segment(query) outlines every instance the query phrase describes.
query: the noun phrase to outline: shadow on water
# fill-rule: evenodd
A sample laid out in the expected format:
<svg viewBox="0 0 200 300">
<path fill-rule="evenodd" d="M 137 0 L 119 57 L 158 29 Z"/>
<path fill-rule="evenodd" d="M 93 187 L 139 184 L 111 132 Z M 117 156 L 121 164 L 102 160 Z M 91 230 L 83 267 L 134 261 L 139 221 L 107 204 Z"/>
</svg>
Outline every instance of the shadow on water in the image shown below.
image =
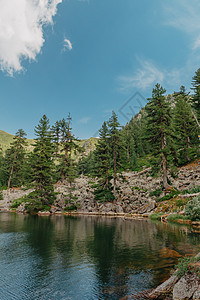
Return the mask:
<svg viewBox="0 0 200 300">
<path fill-rule="evenodd" d="M 1 268 L 0 293 L 0 299 L 119 299 L 129 294 L 138 292 L 155 287 L 169 277 L 170 270 L 181 256 L 195 254 L 200 251 L 199 242 L 199 236 L 191 232 L 190 227 L 184 226 L 164 224 L 147 220 L 125 221 L 121 219 L 98 217 L 76 217 L 56 216 L 46 217 L 28 216 L 0 213 L 0 248 L 1 252 L 0 261 Z"/>
</svg>

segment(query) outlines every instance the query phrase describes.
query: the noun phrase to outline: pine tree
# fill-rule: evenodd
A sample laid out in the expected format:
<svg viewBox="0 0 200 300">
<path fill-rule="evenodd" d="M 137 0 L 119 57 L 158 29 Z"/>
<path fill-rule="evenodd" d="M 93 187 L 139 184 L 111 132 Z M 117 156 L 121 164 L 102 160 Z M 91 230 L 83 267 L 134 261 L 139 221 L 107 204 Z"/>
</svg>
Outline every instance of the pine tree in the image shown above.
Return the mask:
<svg viewBox="0 0 200 300">
<path fill-rule="evenodd" d="M 8 181 L 7 186 L 9 189 L 11 185 L 14 185 L 19 186 L 23 184 L 24 174 L 24 167 L 26 151 L 25 150 L 26 144 L 27 146 L 25 135 L 26 137 L 26 133 L 21 129 L 19 129 L 16 134 L 10 148 L 6 151 L 5 160 L 5 166 L 7 170 L 8 177 Z"/>
<path fill-rule="evenodd" d="M 120 154 L 120 162 L 124 169 L 129 169 L 133 170 L 135 166 L 136 168 L 137 162 L 137 157 L 135 147 L 135 141 L 134 136 L 131 130 L 131 128 L 128 123 L 123 129 L 122 127 L 121 136 L 122 145 L 122 150 Z"/>
<path fill-rule="evenodd" d="M 111 163 L 111 164 L 113 171 L 113 180 L 114 190 L 116 189 L 116 185 L 117 173 L 119 170 L 121 166 L 119 161 L 120 153 L 124 150 L 120 138 L 120 136 L 119 129 L 120 125 L 116 114 L 113 110 L 112 115 L 108 122 L 108 126 L 110 138 L 110 149 L 111 153 L 110 154 L 112 158 Z"/>
<path fill-rule="evenodd" d="M 200 67 L 195 73 L 194 77 L 192 78 L 192 82 L 194 93 L 192 100 L 194 109 L 196 110 L 198 119 L 200 119 Z"/>
<path fill-rule="evenodd" d="M 99 178 L 97 187 L 95 191 L 95 200 L 107 201 L 111 201 L 114 200 L 114 196 L 112 192 L 112 186 L 110 182 L 110 181 L 112 177 L 110 169 L 110 148 L 109 143 L 110 139 L 108 127 L 106 122 L 104 122 L 101 129 L 99 131 L 99 139 L 94 154 L 95 156 L 97 176 Z"/>
<path fill-rule="evenodd" d="M 198 126 L 195 120 L 191 110 L 190 104 L 186 102 L 187 98 L 182 94 L 177 97 L 176 102 L 177 100 L 176 105 L 174 109 L 174 124 L 176 135 L 176 142 L 178 149 L 179 156 L 178 154 L 179 162 L 180 164 L 184 164 L 190 162 L 191 158 L 196 154 L 197 147 L 199 143 L 198 136 Z"/>
<path fill-rule="evenodd" d="M 72 154 L 76 154 L 77 152 L 81 151 L 81 147 L 76 143 L 78 141 L 74 136 L 72 133 L 72 126 L 71 128 L 72 119 L 70 113 L 65 121 L 64 117 L 60 122 L 61 130 L 61 148 L 60 163 L 59 167 L 62 180 L 66 179 L 68 175 L 69 169 L 72 164 Z"/>
<path fill-rule="evenodd" d="M 168 183 L 167 172 L 169 166 L 168 164 L 169 160 L 170 152 L 173 147 L 173 134 L 171 124 L 171 108 L 164 95 L 166 90 L 157 83 L 152 92 L 152 97 L 146 106 L 147 117 L 147 121 L 146 128 L 147 138 L 150 144 L 152 150 L 151 152 L 152 156 L 156 159 L 156 163 L 159 167 L 160 164 L 163 174 L 163 185 L 165 189 L 168 187 Z"/>
<path fill-rule="evenodd" d="M 7 175 L 5 169 L 5 159 L 3 153 L 1 145 L 0 148 L 0 186 L 6 186 L 8 181 Z"/>
<path fill-rule="evenodd" d="M 55 146 L 55 155 L 57 159 L 58 157 L 59 149 L 61 134 L 61 121 L 56 121 L 55 125 L 53 125 L 51 129 L 52 133 L 52 141 L 54 142 Z"/>
<path fill-rule="evenodd" d="M 53 175 L 55 167 L 53 160 L 55 148 L 52 142 L 52 135 L 50 129 L 49 121 L 45 114 L 39 121 L 39 125 L 35 127 L 35 133 L 37 138 L 36 138 L 32 155 L 32 161 L 33 183 L 33 187 L 35 188 L 35 192 L 32 195 L 32 200 L 28 205 L 27 209 L 33 212 L 44 208 L 46 209 L 50 209 L 50 205 L 54 202 L 55 198 L 53 183 L 54 183 L 53 179 Z"/>
</svg>

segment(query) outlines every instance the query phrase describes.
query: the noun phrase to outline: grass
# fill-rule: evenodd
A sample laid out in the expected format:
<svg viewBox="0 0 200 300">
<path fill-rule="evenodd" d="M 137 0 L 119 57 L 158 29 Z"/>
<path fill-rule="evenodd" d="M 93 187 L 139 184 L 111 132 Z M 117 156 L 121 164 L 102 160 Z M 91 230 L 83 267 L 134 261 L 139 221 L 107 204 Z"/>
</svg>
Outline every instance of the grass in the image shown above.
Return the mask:
<svg viewBox="0 0 200 300">
<path fill-rule="evenodd" d="M 186 216 L 178 214 L 171 214 L 167 217 L 167 221 L 172 222 L 176 222 L 176 221 L 181 219 L 182 220 L 188 220 Z"/>
<path fill-rule="evenodd" d="M 2 149 L 4 153 L 10 146 L 10 145 L 13 141 L 14 135 L 8 133 L 4 131 L 0 130 L 0 145 L 2 148 Z M 32 139 L 27 139 L 27 143 L 28 145 L 27 147 L 29 150 L 32 149 L 32 145 L 34 142 L 34 140 Z"/>
<path fill-rule="evenodd" d="M 163 213 L 153 213 L 150 215 L 150 219 L 153 220 L 161 220 L 161 215 L 162 217 Z"/>
</svg>

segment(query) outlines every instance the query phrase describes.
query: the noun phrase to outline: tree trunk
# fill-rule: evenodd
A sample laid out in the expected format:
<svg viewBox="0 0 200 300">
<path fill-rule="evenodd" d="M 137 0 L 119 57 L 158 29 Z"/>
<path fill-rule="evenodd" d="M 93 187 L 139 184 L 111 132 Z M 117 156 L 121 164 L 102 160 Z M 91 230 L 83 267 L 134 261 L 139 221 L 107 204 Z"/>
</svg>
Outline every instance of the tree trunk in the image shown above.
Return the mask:
<svg viewBox="0 0 200 300">
<path fill-rule="evenodd" d="M 8 190 L 10 188 L 12 176 L 14 171 L 14 163 L 13 163 L 10 174 L 8 182 Z"/>
<path fill-rule="evenodd" d="M 16 152 L 14 155 L 14 159 L 11 170 L 8 182 L 8 190 L 10 188 L 12 176 L 13 176 L 14 168 L 16 157 Z"/>
<path fill-rule="evenodd" d="M 166 190 L 168 186 L 167 177 L 167 161 L 166 156 L 163 152 L 162 155 L 162 161 L 163 177 L 163 185 Z M 161 144 L 162 150 L 164 150 L 166 146 L 166 140 L 164 135 L 162 132 L 161 137 Z"/>
<path fill-rule="evenodd" d="M 113 176 L 114 182 L 114 192 L 116 188 L 116 172 L 117 174 L 116 165 L 116 144 L 114 140 L 113 152 L 114 162 L 114 178 Z"/>
<path fill-rule="evenodd" d="M 162 161 L 163 175 L 163 185 L 166 190 L 168 186 L 167 177 L 167 162 L 166 157 L 163 153 L 162 156 Z"/>
</svg>

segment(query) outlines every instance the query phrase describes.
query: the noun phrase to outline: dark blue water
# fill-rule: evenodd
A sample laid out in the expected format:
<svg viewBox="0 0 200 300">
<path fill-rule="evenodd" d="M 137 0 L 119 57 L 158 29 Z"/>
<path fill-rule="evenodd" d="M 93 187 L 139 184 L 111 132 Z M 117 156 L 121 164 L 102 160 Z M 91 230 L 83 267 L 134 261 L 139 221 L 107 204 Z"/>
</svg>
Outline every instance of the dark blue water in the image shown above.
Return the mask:
<svg viewBox="0 0 200 300">
<path fill-rule="evenodd" d="M 67 217 L 63 216 L 39 217 L 0 213 L 0 300 L 15 299 L 90 299 L 119 299 L 127 295 L 133 294 L 156 286 L 169 276 L 170 268 L 177 262 L 178 256 L 187 254 L 191 255 L 200 251 L 199 236 L 191 233 L 188 227 L 156 223 L 147 220 L 141 221 L 125 221 L 121 219 L 117 219 L 98 217 Z"/>
</svg>

